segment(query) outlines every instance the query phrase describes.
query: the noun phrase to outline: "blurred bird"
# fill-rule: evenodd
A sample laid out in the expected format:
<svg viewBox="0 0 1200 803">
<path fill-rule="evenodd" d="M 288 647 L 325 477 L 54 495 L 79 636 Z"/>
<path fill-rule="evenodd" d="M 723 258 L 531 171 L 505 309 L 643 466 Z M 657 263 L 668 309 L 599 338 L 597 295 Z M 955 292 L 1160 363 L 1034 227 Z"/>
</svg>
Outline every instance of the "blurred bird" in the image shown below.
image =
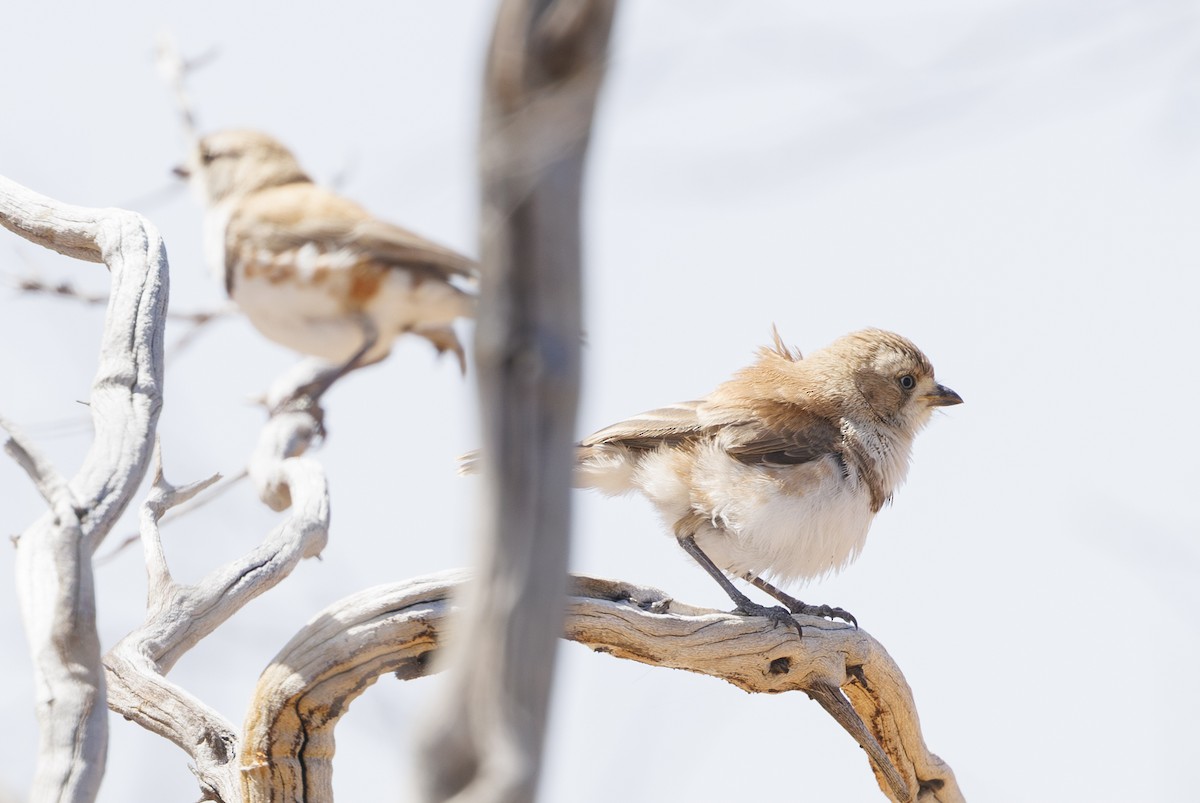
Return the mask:
<svg viewBox="0 0 1200 803">
<path fill-rule="evenodd" d="M 725 590 L 741 614 L 765 616 L 798 629 L 793 613 L 856 621 L 843 609 L 804 604 L 768 582 L 812 579 L 844 568 L 860 554 L 872 519 L 906 477 L 913 437 L 929 420 L 934 409 L 962 403 L 960 395 L 936 382 L 930 360 L 903 336 L 872 328 L 846 335 L 806 358 L 783 344 L 776 330 L 773 346 L 760 349 L 759 358 L 705 398 L 657 409 L 598 431 L 579 444 L 576 483 L 612 495 L 638 490 L 658 508 L 679 543 Z M 730 576 L 751 582 L 787 607 L 755 604 L 731 582 Z"/>
<path fill-rule="evenodd" d="M 287 148 L 267 134 L 248 130 L 228 130 L 202 137 L 178 175 L 191 178 L 205 201 L 205 249 L 212 270 L 223 279 L 227 293 L 261 333 L 280 344 L 343 366 L 343 372 L 385 358 L 396 336 L 408 332 L 427 338 L 440 352 L 454 352 L 465 371 L 464 351 L 451 325 L 456 318 L 474 315 L 475 297 L 460 285 L 474 280 L 478 273 L 473 260 L 375 217 L 358 204 L 313 183 Z"/>
</svg>

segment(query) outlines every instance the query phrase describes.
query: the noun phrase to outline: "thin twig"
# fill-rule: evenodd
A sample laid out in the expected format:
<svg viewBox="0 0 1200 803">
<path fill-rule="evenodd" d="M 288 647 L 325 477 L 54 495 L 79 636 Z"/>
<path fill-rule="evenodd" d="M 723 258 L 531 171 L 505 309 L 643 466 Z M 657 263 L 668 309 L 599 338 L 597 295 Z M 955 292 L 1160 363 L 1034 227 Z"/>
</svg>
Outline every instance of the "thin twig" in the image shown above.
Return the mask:
<svg viewBox="0 0 1200 803">
<path fill-rule="evenodd" d="M 0 279 L 21 292 L 41 294 L 67 298 L 89 305 L 102 305 L 107 304 L 109 297 L 107 293 L 91 293 L 80 290 L 66 280 L 53 283 L 29 276 L 22 276 L 0 275 Z"/>
<path fill-rule="evenodd" d="M 65 280 L 53 283 L 29 276 L 14 276 L 0 273 L 0 279 L 21 292 L 38 293 L 75 300 L 90 305 L 107 305 L 109 298 L 108 294 L 90 293 L 77 289 L 71 282 Z M 168 311 L 167 316 L 168 320 L 190 323 L 197 326 L 206 324 L 213 320 L 233 316 L 237 309 L 230 304 L 217 309 L 190 311 Z"/>
<path fill-rule="evenodd" d="M 156 437 L 154 449 L 154 478 L 151 493 L 142 506 L 140 534 L 143 545 L 148 576 L 148 604 L 166 597 L 165 591 L 173 582 L 166 560 L 158 523 L 169 510 L 186 502 L 221 479 L 219 472 L 203 480 L 178 488 L 169 483 L 164 476 L 160 441 Z"/>
<path fill-rule="evenodd" d="M 220 308 L 211 310 L 168 312 L 167 319 L 189 325 L 189 329 L 175 341 L 167 351 L 166 362 L 170 364 L 192 345 L 212 322 L 233 317 L 238 312 L 234 304 L 228 304 Z M 0 279 L 21 292 L 46 294 L 55 297 L 69 299 L 89 305 L 103 305 L 108 303 L 108 296 L 104 294 L 91 294 L 78 289 L 68 281 L 61 281 L 53 283 L 29 276 L 15 276 L 0 274 Z"/>
<path fill-rule="evenodd" d="M 190 72 L 215 58 L 215 51 L 211 50 L 205 55 L 190 63 L 184 60 L 172 35 L 166 30 L 157 35 L 156 62 L 160 76 L 173 92 L 186 141 L 189 147 L 198 140 L 197 116 L 186 88 L 186 77 Z"/>
<path fill-rule="evenodd" d="M 0 427 L 8 432 L 9 436 L 4 445 L 4 449 L 30 477 L 38 491 L 59 517 L 79 516 L 76 512 L 78 503 L 67 480 L 36 448 L 13 423 L 0 416 Z"/>
<path fill-rule="evenodd" d="M 211 488 L 210 492 L 191 501 L 187 499 L 178 499 L 156 519 L 157 528 L 161 531 L 162 526 L 174 523 L 183 517 L 214 501 L 248 476 L 247 470 L 243 469 L 236 474 L 226 477 L 218 473 L 208 480 L 197 491 Z M 94 563 L 98 566 L 109 563 L 127 548 L 142 539 L 143 535 L 139 532 L 128 535 L 119 542 L 115 547 L 105 554 L 96 558 Z M 189 494 L 189 499 L 197 494 Z"/>
</svg>

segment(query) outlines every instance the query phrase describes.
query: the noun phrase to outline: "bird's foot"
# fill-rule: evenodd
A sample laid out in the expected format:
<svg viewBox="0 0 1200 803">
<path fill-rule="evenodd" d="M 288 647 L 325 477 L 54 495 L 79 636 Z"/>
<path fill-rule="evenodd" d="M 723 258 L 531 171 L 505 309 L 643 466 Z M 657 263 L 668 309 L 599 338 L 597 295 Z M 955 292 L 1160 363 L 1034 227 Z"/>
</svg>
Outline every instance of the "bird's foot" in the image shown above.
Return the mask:
<svg viewBox="0 0 1200 803">
<path fill-rule="evenodd" d="M 791 613 L 823 618 L 839 618 L 851 624 L 857 629 L 857 622 L 854 616 L 843 609 L 826 605 L 809 605 L 791 596 L 760 577 L 747 573 L 743 578 L 784 604 Z"/>
<path fill-rule="evenodd" d="M 791 613 L 823 618 L 840 619 L 852 625 L 857 629 L 858 625 L 855 617 L 847 611 L 838 607 L 833 607 L 826 605 L 810 605 L 795 599 L 788 607 Z"/>
<path fill-rule="evenodd" d="M 325 415 L 323 408 L 319 402 L 319 393 L 315 397 L 307 386 L 280 401 L 269 410 L 269 416 L 274 416 L 285 413 L 302 413 L 311 417 L 314 423 L 315 434 L 323 440 L 326 436 L 326 432 L 324 419 Z"/>
<path fill-rule="evenodd" d="M 764 606 L 748 600 L 737 605 L 735 612 L 748 616 L 760 616 L 771 620 L 776 627 L 782 625 L 790 629 L 794 629 L 798 636 L 802 636 L 801 626 L 795 620 L 791 612 L 783 606 Z"/>
</svg>

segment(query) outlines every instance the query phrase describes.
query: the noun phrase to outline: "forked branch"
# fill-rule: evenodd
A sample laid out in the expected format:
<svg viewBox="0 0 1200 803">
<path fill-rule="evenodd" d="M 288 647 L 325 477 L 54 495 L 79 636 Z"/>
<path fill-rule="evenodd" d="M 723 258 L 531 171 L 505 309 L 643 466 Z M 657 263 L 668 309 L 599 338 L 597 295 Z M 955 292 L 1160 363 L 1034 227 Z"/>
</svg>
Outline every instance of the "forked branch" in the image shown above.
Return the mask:
<svg viewBox="0 0 1200 803">
<path fill-rule="evenodd" d="M 158 521 L 173 505 L 184 503 L 218 477 L 178 489 L 166 481 L 159 465 L 152 492 L 142 508 L 141 535 L 147 560 L 148 586 L 147 617 L 142 625 L 119 642 L 105 657 L 111 710 L 176 743 L 193 759 L 195 774 L 207 799 L 231 802 L 243 800 L 238 758 L 241 742 L 234 724 L 165 677 L 183 655 L 253 599 L 284 580 L 303 558 L 318 555 L 326 543 L 329 523 L 329 497 L 324 472 L 318 462 L 303 455 L 320 425 L 312 412 L 292 410 L 271 417 L 264 428 L 249 471 L 261 495 L 277 509 L 290 508 L 287 518 L 269 533 L 261 545 L 226 565 L 215 569 L 193 586 L 181 584 L 172 579 L 160 539 Z"/>
</svg>

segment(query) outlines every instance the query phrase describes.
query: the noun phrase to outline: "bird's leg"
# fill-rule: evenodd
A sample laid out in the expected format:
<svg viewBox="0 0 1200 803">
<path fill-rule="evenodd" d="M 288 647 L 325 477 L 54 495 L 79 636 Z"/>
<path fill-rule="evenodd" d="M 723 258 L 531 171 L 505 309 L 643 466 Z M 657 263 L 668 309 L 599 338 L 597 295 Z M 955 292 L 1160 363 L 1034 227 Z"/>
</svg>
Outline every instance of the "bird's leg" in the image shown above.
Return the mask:
<svg viewBox="0 0 1200 803">
<path fill-rule="evenodd" d="M 679 545 L 710 574 L 726 592 L 735 604 L 737 612 L 747 615 L 767 617 L 777 625 L 782 624 L 793 629 L 801 636 L 801 629 L 788 610 L 780 606 L 765 606 L 754 602 L 741 592 L 724 573 L 699 546 L 692 534 L 676 534 Z"/>
<path fill-rule="evenodd" d="M 839 618 L 857 627 L 857 622 L 854 616 L 843 609 L 826 605 L 811 605 L 804 603 L 757 576 L 748 573 L 744 575 L 744 579 L 782 603 L 794 614 L 799 614 L 818 617 Z"/>
<path fill-rule="evenodd" d="M 315 394 L 310 396 L 315 402 L 336 381 L 350 372 L 364 365 L 363 359 L 370 350 L 379 342 L 379 331 L 369 316 L 364 314 L 358 314 L 357 319 L 363 338 L 362 345 L 344 364 L 335 370 L 325 375 L 314 383 L 318 385 Z"/>
<path fill-rule="evenodd" d="M 279 407 L 285 408 L 303 400 L 307 405 L 316 406 L 324 393 L 338 380 L 350 372 L 364 365 L 363 358 L 378 342 L 380 334 L 368 315 L 359 315 L 356 320 L 363 334 L 363 341 L 361 345 L 348 360 L 339 367 L 323 372 L 312 381 L 296 389 Z"/>
</svg>

